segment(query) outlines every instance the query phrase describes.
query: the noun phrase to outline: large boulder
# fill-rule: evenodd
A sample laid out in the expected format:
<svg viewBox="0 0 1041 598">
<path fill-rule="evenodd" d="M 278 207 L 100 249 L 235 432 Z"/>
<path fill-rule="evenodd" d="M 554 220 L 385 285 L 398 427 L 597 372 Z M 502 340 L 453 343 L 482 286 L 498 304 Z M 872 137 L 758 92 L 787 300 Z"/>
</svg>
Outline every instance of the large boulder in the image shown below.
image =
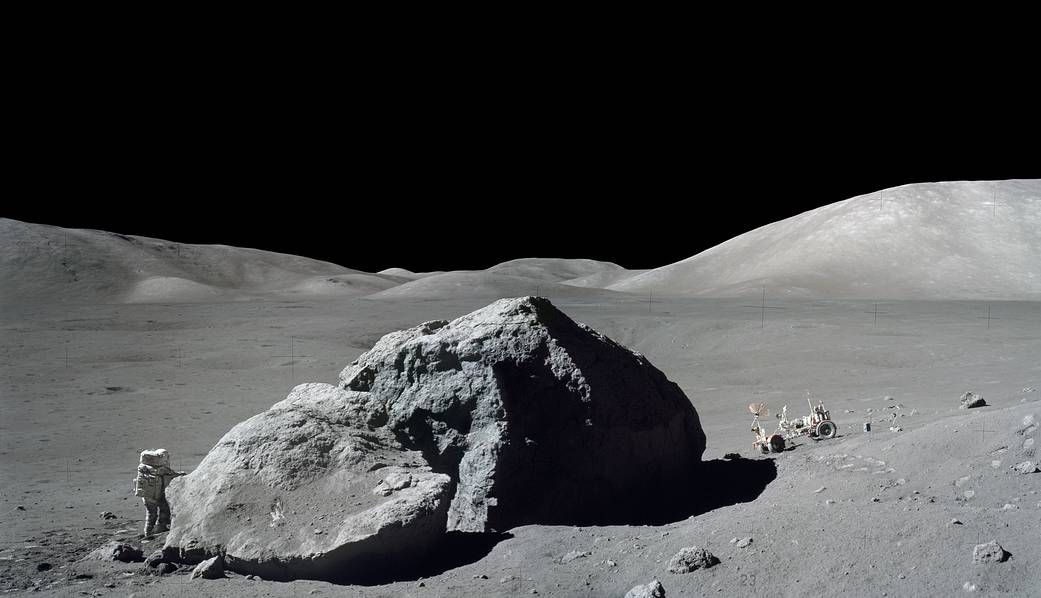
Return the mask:
<svg viewBox="0 0 1041 598">
<path fill-rule="evenodd" d="M 451 322 L 437 321 L 386 335 L 340 374 L 339 385 L 307 384 L 296 387 L 287 399 L 235 427 L 221 439 L 191 475 L 173 480 L 168 493 L 175 515 L 166 550 L 186 562 L 224 553 L 227 569 L 259 575 L 266 579 L 337 576 L 393 557 L 398 562 L 433 548 L 444 533 L 502 531 L 526 523 L 580 523 L 639 506 L 647 497 L 663 494 L 690 479 L 705 449 L 705 437 L 693 406 L 679 388 L 641 356 L 567 317 L 543 298 L 504 299 Z"/>
</svg>

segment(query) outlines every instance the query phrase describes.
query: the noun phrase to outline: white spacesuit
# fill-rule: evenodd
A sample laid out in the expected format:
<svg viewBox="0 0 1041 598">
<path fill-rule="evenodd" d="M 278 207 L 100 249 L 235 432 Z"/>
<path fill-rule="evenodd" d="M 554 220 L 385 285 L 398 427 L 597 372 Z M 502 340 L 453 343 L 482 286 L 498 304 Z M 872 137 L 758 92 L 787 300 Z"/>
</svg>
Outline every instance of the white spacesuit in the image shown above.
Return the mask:
<svg viewBox="0 0 1041 598">
<path fill-rule="evenodd" d="M 170 480 L 178 476 L 186 475 L 186 473 L 173 471 L 169 465 L 169 453 L 164 449 L 142 451 L 140 455 L 140 463 L 137 469 L 137 475 L 134 480 L 134 495 L 142 498 L 146 511 L 146 518 L 144 530 L 145 536 L 150 536 L 154 533 L 160 533 L 169 529 L 171 518 L 170 508 L 165 496 L 165 490 Z"/>
</svg>

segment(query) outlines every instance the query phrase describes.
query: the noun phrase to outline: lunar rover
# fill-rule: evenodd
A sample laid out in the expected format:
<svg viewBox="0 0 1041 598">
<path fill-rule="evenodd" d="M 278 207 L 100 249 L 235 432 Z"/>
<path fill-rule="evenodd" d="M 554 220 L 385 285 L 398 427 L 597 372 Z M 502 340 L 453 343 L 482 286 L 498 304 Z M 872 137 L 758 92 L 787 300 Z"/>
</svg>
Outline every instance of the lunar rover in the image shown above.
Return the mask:
<svg viewBox="0 0 1041 598">
<path fill-rule="evenodd" d="M 817 440 L 834 438 L 837 432 L 837 427 L 831 419 L 830 413 L 820 400 L 815 407 L 809 398 L 806 398 L 810 408 L 810 415 L 791 420 L 787 418 L 787 404 L 782 408 L 782 412 L 776 415 L 778 422 L 777 429 L 768 435 L 760 422 L 760 418 L 769 416 L 769 411 L 765 403 L 754 403 L 749 405 L 749 411 L 754 415 L 751 430 L 756 438 L 752 447 L 765 454 L 771 452 L 779 453 L 785 449 L 786 442 L 797 437 L 807 436 Z"/>
</svg>

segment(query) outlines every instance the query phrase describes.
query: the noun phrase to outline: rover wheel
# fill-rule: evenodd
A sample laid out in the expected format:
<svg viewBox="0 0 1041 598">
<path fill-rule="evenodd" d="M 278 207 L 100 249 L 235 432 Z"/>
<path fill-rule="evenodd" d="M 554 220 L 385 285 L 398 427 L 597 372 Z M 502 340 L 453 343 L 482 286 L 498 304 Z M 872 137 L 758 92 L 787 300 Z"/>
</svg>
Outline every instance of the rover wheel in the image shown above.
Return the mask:
<svg viewBox="0 0 1041 598">
<path fill-rule="evenodd" d="M 777 434 L 770 436 L 769 441 L 770 449 L 772 452 L 779 453 L 783 451 L 785 447 L 785 441 L 783 437 Z"/>
<path fill-rule="evenodd" d="M 826 420 L 819 423 L 816 427 L 816 434 L 818 438 L 834 438 L 837 432 L 837 426 L 831 421 Z"/>
</svg>

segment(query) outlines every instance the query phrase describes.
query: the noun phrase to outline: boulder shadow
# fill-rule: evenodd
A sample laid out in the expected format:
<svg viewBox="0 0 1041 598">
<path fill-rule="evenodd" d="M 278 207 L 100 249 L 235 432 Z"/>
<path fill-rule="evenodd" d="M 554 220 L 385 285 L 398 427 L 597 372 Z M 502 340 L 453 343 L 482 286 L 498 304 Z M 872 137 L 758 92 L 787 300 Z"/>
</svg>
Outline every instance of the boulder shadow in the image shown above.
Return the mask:
<svg viewBox="0 0 1041 598">
<path fill-rule="evenodd" d="M 542 517 L 530 523 L 556 525 L 648 525 L 653 526 L 670 524 L 720 508 L 755 500 L 777 476 L 777 468 L 772 458 L 751 459 L 736 458 L 727 460 L 703 461 L 686 479 L 674 480 L 665 488 L 643 488 L 633 492 L 630 500 L 621 500 L 602 508 L 574 511 L 562 518 Z"/>
<path fill-rule="evenodd" d="M 499 542 L 514 537 L 509 533 L 474 533 L 448 532 L 426 554 L 408 559 L 375 559 L 361 566 L 353 567 L 351 571 L 325 578 L 332 583 L 369 586 L 418 580 L 437 576 L 455 568 L 474 563 L 486 557 Z"/>
</svg>

